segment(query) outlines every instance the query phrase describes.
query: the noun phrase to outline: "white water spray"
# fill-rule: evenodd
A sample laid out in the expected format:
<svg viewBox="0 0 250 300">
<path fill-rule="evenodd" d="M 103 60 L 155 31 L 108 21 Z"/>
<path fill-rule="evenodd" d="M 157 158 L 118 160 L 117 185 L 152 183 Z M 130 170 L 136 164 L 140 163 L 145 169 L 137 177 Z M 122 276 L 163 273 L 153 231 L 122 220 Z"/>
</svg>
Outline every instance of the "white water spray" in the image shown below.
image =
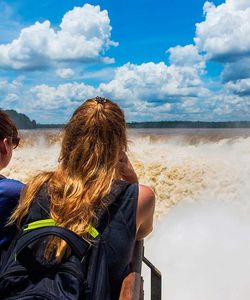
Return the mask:
<svg viewBox="0 0 250 300">
<path fill-rule="evenodd" d="M 134 131 L 130 132 L 130 157 L 138 173 L 141 182 L 152 186 L 156 192 L 157 198 L 155 229 L 151 236 L 146 240 L 146 255 L 161 271 L 163 275 L 163 299 L 180 300 L 246 300 L 250 299 L 250 187 L 250 133 L 246 130 L 234 132 L 230 130 L 229 137 L 215 131 L 204 132 L 200 135 L 193 133 L 191 137 L 186 131 L 174 132 L 160 130 L 160 134 L 155 131 Z M 56 165 L 59 152 L 58 139 L 49 138 L 49 144 L 47 133 L 42 131 L 43 143 L 37 135 L 33 135 L 28 139 L 38 141 L 33 143 L 28 142 L 21 148 L 14 153 L 13 160 L 4 175 L 25 180 L 31 175 L 40 170 L 51 169 Z M 145 300 L 150 299 L 146 281 L 145 287 L 146 293 Z"/>
</svg>

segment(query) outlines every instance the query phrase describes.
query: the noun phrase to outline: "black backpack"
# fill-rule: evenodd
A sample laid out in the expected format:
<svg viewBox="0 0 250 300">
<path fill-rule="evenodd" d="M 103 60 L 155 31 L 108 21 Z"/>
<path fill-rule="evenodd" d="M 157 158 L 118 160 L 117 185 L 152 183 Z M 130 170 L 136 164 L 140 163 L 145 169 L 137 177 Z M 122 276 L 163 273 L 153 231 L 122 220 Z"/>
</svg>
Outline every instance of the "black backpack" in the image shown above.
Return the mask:
<svg viewBox="0 0 250 300">
<path fill-rule="evenodd" d="M 0 267 L 0 299 L 3 300 L 29 300 L 33 299 L 42 300 L 60 300 L 64 299 L 71 300 L 111 300 L 108 267 L 105 245 L 101 234 L 114 216 L 119 207 L 119 201 L 115 201 L 103 215 L 101 223 L 97 230 L 91 226 L 89 232 L 95 239 L 91 246 L 85 241 L 73 232 L 67 229 L 56 226 L 54 220 L 50 219 L 44 219 L 34 222 L 28 224 L 18 232 L 7 249 L 2 251 Z M 71 248 L 71 255 L 65 258 L 58 264 L 54 261 L 46 262 L 43 255 L 48 236 L 57 236 L 64 240 Z"/>
<path fill-rule="evenodd" d="M 18 299 L 22 300 L 35 299 L 47 300 L 66 299 L 109 299 L 109 285 L 107 263 L 105 255 L 106 253 L 101 238 L 97 239 L 94 245 L 90 247 L 89 244 L 79 237 L 73 232 L 67 229 L 54 226 L 46 226 L 27 230 L 19 233 L 3 256 L 2 260 L 0 278 L 0 299 Z M 38 258 L 40 250 L 45 248 L 36 249 L 36 241 L 52 235 L 59 237 L 66 241 L 72 250 L 72 254 L 67 259 L 63 259 L 60 264 L 53 263 L 45 264 Z"/>
</svg>

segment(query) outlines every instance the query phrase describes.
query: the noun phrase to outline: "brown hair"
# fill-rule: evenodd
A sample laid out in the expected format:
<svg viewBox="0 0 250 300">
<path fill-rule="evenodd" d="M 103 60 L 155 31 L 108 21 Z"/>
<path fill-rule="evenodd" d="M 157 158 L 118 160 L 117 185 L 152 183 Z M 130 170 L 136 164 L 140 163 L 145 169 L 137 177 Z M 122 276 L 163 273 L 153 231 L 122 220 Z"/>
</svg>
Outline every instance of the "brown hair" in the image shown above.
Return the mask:
<svg viewBox="0 0 250 300">
<path fill-rule="evenodd" d="M 7 113 L 0 109 L 0 139 L 3 139 L 7 137 L 12 137 L 17 138 L 18 134 L 18 130 L 17 130 L 16 126 Z"/>
<path fill-rule="evenodd" d="M 10 222 L 16 222 L 20 225 L 22 219 L 28 212 L 30 206 L 38 191 L 45 182 L 48 182 L 48 190 L 51 201 L 50 212 L 50 216 L 55 220 L 58 225 L 69 229 L 88 240 L 89 238 L 87 231 L 89 225 L 95 225 L 97 220 L 96 213 L 97 207 L 105 207 L 107 204 L 107 196 L 110 192 L 113 180 L 116 178 L 117 166 L 121 152 L 127 150 L 127 141 L 125 120 L 123 112 L 118 105 L 107 99 L 100 101 L 101 98 L 98 97 L 85 101 L 81 106 L 77 108 L 64 130 L 58 168 L 55 171 L 42 173 L 30 180 L 25 189 L 20 202 L 17 208 L 10 218 Z M 57 238 L 53 238 L 49 241 L 44 255 L 48 258 L 53 252 L 59 261 L 66 250 L 69 250 L 64 242 Z"/>
</svg>

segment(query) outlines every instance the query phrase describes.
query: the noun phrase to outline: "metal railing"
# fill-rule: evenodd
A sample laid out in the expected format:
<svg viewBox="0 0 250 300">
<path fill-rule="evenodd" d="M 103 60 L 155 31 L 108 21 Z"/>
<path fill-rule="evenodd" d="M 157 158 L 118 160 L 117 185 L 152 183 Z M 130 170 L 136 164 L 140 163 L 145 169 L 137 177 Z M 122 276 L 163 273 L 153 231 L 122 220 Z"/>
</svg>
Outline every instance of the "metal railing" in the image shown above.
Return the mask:
<svg viewBox="0 0 250 300">
<path fill-rule="evenodd" d="M 162 290 L 162 281 L 161 272 L 147 259 L 144 255 L 143 260 L 143 261 L 151 270 L 151 300 L 161 300 Z"/>
<path fill-rule="evenodd" d="M 143 300 L 144 298 L 143 283 L 143 279 L 141 275 L 142 261 L 150 268 L 151 272 L 151 300 L 161 300 L 162 288 L 162 280 L 161 273 L 144 255 L 144 250 L 143 241 L 138 241 L 135 246 L 132 259 L 131 266 L 131 271 L 128 275 L 124 280 L 122 286 L 119 300 Z"/>
</svg>

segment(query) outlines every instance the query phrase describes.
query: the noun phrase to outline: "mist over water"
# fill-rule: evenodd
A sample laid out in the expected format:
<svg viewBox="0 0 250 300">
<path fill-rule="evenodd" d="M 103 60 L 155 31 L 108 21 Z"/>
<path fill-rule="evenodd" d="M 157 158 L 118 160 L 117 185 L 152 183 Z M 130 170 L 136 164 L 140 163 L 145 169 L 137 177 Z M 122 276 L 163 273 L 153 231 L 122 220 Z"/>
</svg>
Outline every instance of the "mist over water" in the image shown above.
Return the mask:
<svg viewBox="0 0 250 300">
<path fill-rule="evenodd" d="M 155 190 L 157 198 L 155 226 L 154 232 L 146 241 L 146 255 L 163 272 L 163 299 L 180 300 L 245 300 L 250 299 L 250 196 L 250 129 L 226 130 L 219 129 L 207 130 L 167 129 L 155 130 L 129 130 L 130 148 L 129 155 L 142 183 L 149 185 Z M 24 139 L 23 146 L 15 150 L 12 161 L 4 175 L 26 181 L 29 176 L 34 174 L 41 170 L 53 169 L 57 162 L 60 145 L 60 137 L 57 131 L 46 131 L 23 131 L 22 135 Z M 146 295 L 145 299 L 149 299 L 146 276 Z"/>
<path fill-rule="evenodd" d="M 196 300 L 200 299 L 207 300 L 221 300 L 225 299 L 230 300 L 246 300 L 250 298 L 250 263 L 249 259 L 250 243 L 250 226 L 249 215 L 237 206 L 231 204 L 227 204 L 214 200 L 207 199 L 194 203 L 188 201 L 180 203 L 169 212 L 168 216 L 157 225 L 154 234 L 150 237 L 146 243 L 146 256 L 162 271 L 163 279 L 163 299 L 186 300 Z M 146 291 L 146 299 L 150 299 L 148 291 Z"/>
</svg>

